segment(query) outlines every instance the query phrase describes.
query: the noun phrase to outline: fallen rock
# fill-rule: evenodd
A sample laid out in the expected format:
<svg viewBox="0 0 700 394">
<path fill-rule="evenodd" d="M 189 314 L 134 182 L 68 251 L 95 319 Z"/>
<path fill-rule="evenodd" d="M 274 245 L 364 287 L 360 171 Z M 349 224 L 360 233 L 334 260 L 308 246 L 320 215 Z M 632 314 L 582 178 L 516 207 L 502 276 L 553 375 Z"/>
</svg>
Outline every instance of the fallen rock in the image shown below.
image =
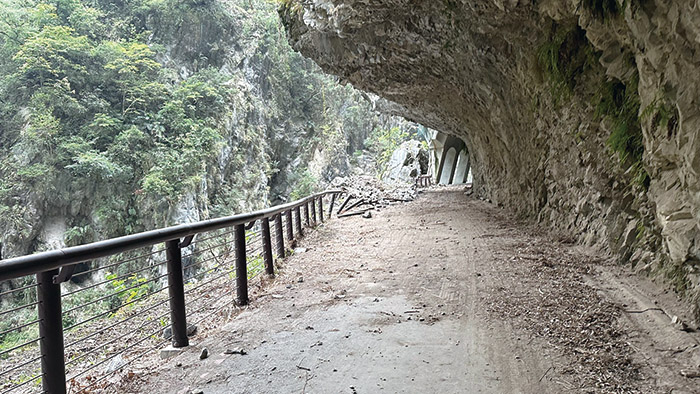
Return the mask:
<svg viewBox="0 0 700 394">
<path fill-rule="evenodd" d="M 398 201 L 413 201 L 416 197 L 415 184 L 408 184 L 388 185 L 371 176 L 354 176 L 347 178 L 335 178 L 331 183 L 332 188 L 341 188 L 358 200 L 363 200 L 370 201 L 379 205 L 388 205 L 388 203 Z"/>
<path fill-rule="evenodd" d="M 419 176 L 427 173 L 429 165 L 429 152 L 422 146 L 420 141 L 413 140 L 403 142 L 393 153 L 386 166 L 386 170 L 382 176 L 382 181 L 393 184 L 402 184 L 413 182 Z"/>
<path fill-rule="evenodd" d="M 681 370 L 680 373 L 683 376 L 687 378 L 700 378 L 700 369 L 695 369 L 697 370 Z"/>
<path fill-rule="evenodd" d="M 107 373 L 111 373 L 116 371 L 126 365 L 127 363 L 123 358 L 121 354 L 118 354 L 118 355 L 111 359 L 107 364 L 105 367 L 105 372 Z"/>
<path fill-rule="evenodd" d="M 208 358 L 209 354 L 208 350 L 205 346 L 201 351 L 199 358 L 200 360 L 204 360 L 204 359 Z"/>
<path fill-rule="evenodd" d="M 164 339 L 168 340 L 172 338 L 172 328 L 173 327 L 169 326 L 163 330 L 162 334 Z M 189 337 L 194 335 L 197 331 L 197 326 L 193 324 L 188 324 L 187 329 L 187 336 Z"/>
</svg>

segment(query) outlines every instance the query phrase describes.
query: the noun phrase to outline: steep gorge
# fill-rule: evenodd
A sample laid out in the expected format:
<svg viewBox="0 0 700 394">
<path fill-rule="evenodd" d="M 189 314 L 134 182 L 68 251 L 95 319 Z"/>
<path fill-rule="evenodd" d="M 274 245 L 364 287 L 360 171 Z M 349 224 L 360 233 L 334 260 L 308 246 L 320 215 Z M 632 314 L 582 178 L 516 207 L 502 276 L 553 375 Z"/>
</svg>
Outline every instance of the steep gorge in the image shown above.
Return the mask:
<svg viewBox="0 0 700 394">
<path fill-rule="evenodd" d="M 407 123 L 376 112 L 376 99 L 343 85 L 289 47 L 274 4 L 264 0 L 230 1 L 188 0 L 89 1 L 73 0 L 10 0 L 0 6 L 0 257 L 12 257 L 47 249 L 69 246 L 175 224 L 238 213 L 283 201 L 291 194 L 304 194 L 349 171 L 352 153 L 363 148 L 365 139 L 374 130 Z"/>
<path fill-rule="evenodd" d="M 700 130 L 698 104 L 697 54 L 700 49 L 700 10 L 696 1 L 668 0 L 573 0 L 561 1 L 479 0 L 414 1 L 410 0 L 288 0 L 280 11 L 293 47 L 331 73 L 361 89 L 370 91 L 398 104 L 395 112 L 435 129 L 464 138 L 472 158 L 474 186 L 480 196 L 553 227 L 564 235 L 597 247 L 640 270 L 663 279 L 695 305 L 696 317 L 700 317 L 699 300 L 700 226 Z"/>
</svg>

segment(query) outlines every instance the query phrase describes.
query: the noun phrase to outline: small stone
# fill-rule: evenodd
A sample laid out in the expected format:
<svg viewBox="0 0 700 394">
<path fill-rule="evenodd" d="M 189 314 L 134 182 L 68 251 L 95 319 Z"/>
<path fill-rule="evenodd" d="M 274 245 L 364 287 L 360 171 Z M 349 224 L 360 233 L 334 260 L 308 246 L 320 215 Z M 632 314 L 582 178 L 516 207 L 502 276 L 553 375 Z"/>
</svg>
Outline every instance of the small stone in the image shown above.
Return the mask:
<svg viewBox="0 0 700 394">
<path fill-rule="evenodd" d="M 208 358 L 209 354 L 209 352 L 207 348 L 206 347 L 202 349 L 199 358 L 200 360 L 204 360 L 204 359 Z"/>
<path fill-rule="evenodd" d="M 189 337 L 195 334 L 197 330 L 197 326 L 192 324 L 188 324 L 187 326 L 186 335 Z M 172 337 L 172 328 L 173 327 L 169 326 L 164 329 L 162 334 L 164 339 L 171 339 Z"/>
<path fill-rule="evenodd" d="M 372 218 L 372 215 L 370 211 L 365 212 L 362 216 L 363 218 L 367 219 Z"/>
<path fill-rule="evenodd" d="M 303 283 L 304 281 L 303 277 L 299 277 L 297 281 L 299 283 Z"/>
<path fill-rule="evenodd" d="M 110 373 L 114 372 L 118 370 L 127 364 L 125 360 L 123 359 L 121 353 L 110 360 L 110 362 L 106 365 L 105 369 L 106 373 Z"/>
<path fill-rule="evenodd" d="M 680 373 L 683 376 L 687 378 L 700 378 L 700 369 L 696 369 L 698 370 L 681 370 Z"/>
<path fill-rule="evenodd" d="M 231 354 L 246 355 L 247 353 L 244 349 L 240 348 L 235 348 L 233 349 L 228 349 L 224 351 L 224 354 Z"/>
<path fill-rule="evenodd" d="M 678 316 L 674 315 L 671 320 L 671 323 L 674 324 L 678 324 L 679 320 Z"/>
</svg>

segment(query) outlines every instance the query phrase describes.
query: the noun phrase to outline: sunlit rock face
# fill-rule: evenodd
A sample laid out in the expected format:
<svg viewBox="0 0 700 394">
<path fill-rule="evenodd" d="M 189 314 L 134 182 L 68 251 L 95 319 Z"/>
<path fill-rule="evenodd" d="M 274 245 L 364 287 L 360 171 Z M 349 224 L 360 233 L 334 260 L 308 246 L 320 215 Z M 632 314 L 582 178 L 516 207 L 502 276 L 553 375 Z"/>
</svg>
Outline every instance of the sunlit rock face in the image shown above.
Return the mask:
<svg viewBox="0 0 700 394">
<path fill-rule="evenodd" d="M 293 47 L 345 81 L 399 104 L 393 110 L 428 126 L 464 138 L 471 155 L 475 188 L 481 196 L 538 220 L 646 270 L 670 278 L 675 288 L 690 296 L 698 292 L 697 271 L 700 254 L 700 121 L 698 89 L 700 58 L 700 6 L 692 1 L 590 1 L 455 0 L 437 1 L 379 0 L 292 0 L 280 10 Z M 620 85 L 635 105 L 626 106 L 630 129 L 637 128 L 639 138 L 620 141 L 619 115 L 609 109 L 607 118 L 600 108 L 622 105 L 618 88 L 607 102 L 603 88 Z M 641 160 L 631 157 L 621 160 L 620 145 L 636 151 Z M 562 90 L 555 73 L 559 72 L 570 80 Z"/>
</svg>

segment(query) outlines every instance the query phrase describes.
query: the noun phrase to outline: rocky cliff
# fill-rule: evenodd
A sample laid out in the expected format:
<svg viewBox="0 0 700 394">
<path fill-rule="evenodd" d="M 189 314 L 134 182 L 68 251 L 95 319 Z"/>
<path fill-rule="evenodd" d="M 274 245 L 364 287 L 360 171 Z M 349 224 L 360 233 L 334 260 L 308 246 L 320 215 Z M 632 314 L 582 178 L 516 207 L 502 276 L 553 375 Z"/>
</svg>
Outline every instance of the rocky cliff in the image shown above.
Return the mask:
<svg viewBox="0 0 700 394">
<path fill-rule="evenodd" d="M 7 258 L 66 245 L 74 245 L 170 225 L 243 212 L 280 202 L 293 192 L 307 193 L 349 170 L 349 160 L 372 130 L 405 121 L 390 118 L 376 111 L 377 99 L 343 85 L 289 47 L 274 4 L 264 0 L 239 2 L 174 0 L 139 0 L 134 2 L 26 0 L 0 3 L 0 135 L 0 256 Z"/>
<path fill-rule="evenodd" d="M 700 135 L 697 70 L 700 63 L 700 8 L 694 1 L 670 0 L 571 0 L 563 1 L 477 0 L 414 1 L 402 0 L 289 0 L 280 9 L 293 47 L 342 79 L 397 103 L 403 115 L 436 129 L 462 137 L 471 153 L 475 188 L 481 196 L 577 237 L 581 242 L 598 247 L 644 271 L 665 279 L 678 291 L 698 303 L 700 249 Z"/>
</svg>

